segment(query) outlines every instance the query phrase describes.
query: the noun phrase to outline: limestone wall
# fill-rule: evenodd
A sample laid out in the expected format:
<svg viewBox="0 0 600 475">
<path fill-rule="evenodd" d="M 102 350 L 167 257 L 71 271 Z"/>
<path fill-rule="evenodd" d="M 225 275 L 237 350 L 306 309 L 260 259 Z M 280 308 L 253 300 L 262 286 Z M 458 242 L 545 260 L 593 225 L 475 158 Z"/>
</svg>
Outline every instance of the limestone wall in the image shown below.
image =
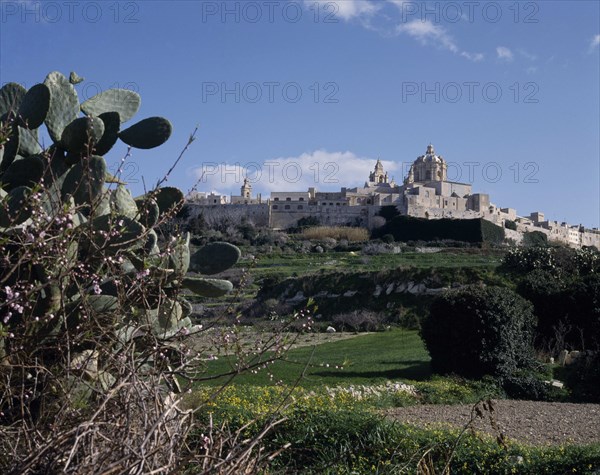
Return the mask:
<svg viewBox="0 0 600 475">
<path fill-rule="evenodd" d="M 208 205 L 201 205 L 193 203 L 188 203 L 190 211 L 190 219 L 196 218 L 198 215 L 202 214 L 206 222 L 210 224 L 217 223 L 225 219 L 240 223 L 245 219 L 249 219 L 257 226 L 269 226 L 269 210 L 267 204 L 244 204 Z"/>
<path fill-rule="evenodd" d="M 359 223 L 364 227 L 368 227 L 369 223 L 369 208 L 375 207 L 359 206 L 317 206 L 313 205 L 307 206 L 302 209 L 297 209 L 297 206 L 290 205 L 290 209 L 279 208 L 277 209 L 271 209 L 270 222 L 270 227 L 277 229 L 283 229 L 295 226 L 299 219 L 307 217 L 316 217 L 323 225 L 332 226 L 340 226 Z"/>
</svg>

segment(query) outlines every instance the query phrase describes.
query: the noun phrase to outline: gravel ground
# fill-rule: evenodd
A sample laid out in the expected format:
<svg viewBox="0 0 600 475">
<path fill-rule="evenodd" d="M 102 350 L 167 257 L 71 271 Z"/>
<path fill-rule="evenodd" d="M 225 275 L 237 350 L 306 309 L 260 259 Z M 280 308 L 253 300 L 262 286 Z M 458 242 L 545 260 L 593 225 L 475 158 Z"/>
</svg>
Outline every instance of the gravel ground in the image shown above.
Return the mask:
<svg viewBox="0 0 600 475">
<path fill-rule="evenodd" d="M 586 444 L 600 441 L 600 404 L 588 404 L 556 403 L 512 400 L 494 400 L 494 414 L 497 425 L 505 436 L 521 442 L 537 445 Z M 461 428 L 470 421 L 472 405 L 421 405 L 387 410 L 386 414 L 396 420 L 422 426 L 448 424 Z M 477 417 L 474 427 L 477 431 L 488 432 L 496 437 L 497 433 L 491 426 L 486 412 L 483 419 Z"/>
</svg>

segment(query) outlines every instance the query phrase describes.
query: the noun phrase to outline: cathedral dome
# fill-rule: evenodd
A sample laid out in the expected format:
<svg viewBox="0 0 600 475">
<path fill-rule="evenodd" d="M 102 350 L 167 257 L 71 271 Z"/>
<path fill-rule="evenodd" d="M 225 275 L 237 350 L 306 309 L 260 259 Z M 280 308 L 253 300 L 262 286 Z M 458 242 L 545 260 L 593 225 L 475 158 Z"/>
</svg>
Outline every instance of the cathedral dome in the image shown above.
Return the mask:
<svg viewBox="0 0 600 475">
<path fill-rule="evenodd" d="M 435 150 L 432 144 L 429 144 L 424 155 L 418 157 L 411 168 L 413 172 L 414 181 L 418 182 L 437 181 L 446 181 L 447 166 L 442 156 L 435 155 Z"/>
</svg>

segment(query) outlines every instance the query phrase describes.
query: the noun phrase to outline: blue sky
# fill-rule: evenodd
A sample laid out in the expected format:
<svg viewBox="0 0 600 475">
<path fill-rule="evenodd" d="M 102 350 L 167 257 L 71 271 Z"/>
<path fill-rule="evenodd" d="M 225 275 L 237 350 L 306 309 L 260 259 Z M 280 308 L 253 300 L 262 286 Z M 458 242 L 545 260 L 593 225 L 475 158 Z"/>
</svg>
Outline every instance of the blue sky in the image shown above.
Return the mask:
<svg viewBox="0 0 600 475">
<path fill-rule="evenodd" d="M 28 87 L 42 81 L 49 71 L 76 72 L 87 79 L 77 87 L 82 100 L 111 87 L 133 88 L 142 95 L 142 107 L 133 121 L 158 114 L 169 118 L 175 129 L 168 143 L 152 151 L 135 150 L 123 170 L 136 195 L 161 177 L 178 155 L 195 126 L 200 124 L 196 140 L 168 182 L 188 191 L 201 176 L 198 190 L 237 194 L 246 172 L 254 183 L 254 190 L 265 195 L 271 190 L 304 190 L 311 185 L 322 191 L 362 185 L 378 157 L 398 182 L 402 180 L 405 168 L 432 143 L 450 164 L 450 178 L 473 183 L 474 190 L 489 193 L 494 204 L 516 208 L 520 216 L 539 209 L 549 218 L 592 227 L 600 227 L 600 1 L 414 2 L 394 0 L 282 1 L 72 1 L 0 1 L 0 84 L 16 81 Z M 114 170 L 127 148 L 119 143 L 106 158 Z"/>
</svg>

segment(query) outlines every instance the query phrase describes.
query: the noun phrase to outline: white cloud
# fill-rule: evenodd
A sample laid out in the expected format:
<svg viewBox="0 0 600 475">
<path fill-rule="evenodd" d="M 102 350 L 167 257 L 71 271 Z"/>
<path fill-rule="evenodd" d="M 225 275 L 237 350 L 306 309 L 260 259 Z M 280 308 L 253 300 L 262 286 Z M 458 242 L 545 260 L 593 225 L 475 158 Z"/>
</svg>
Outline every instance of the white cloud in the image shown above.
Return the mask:
<svg viewBox="0 0 600 475">
<path fill-rule="evenodd" d="M 438 46 L 458 54 L 459 49 L 454 40 L 441 25 L 436 25 L 430 21 L 413 20 L 405 24 L 398 25 L 397 30 L 400 33 L 405 33 L 425 45 L 432 43 Z"/>
<path fill-rule="evenodd" d="M 496 50 L 498 59 L 504 60 L 509 62 L 513 60 L 513 55 L 512 51 L 508 48 L 506 47 L 500 46 L 496 48 Z"/>
<path fill-rule="evenodd" d="M 518 52 L 521 56 L 531 61 L 535 61 L 537 60 L 537 56 L 528 52 L 527 51 L 523 49 L 519 49 Z"/>
<path fill-rule="evenodd" d="M 484 55 L 481 53 L 470 53 L 462 50 L 461 55 L 462 56 L 472 61 L 477 62 L 481 61 L 484 59 Z"/>
<path fill-rule="evenodd" d="M 592 39 L 589 46 L 590 51 L 591 51 L 600 45 L 600 34 L 596 34 Z"/>
<path fill-rule="evenodd" d="M 313 9 L 318 8 L 321 15 L 332 15 L 332 18 L 340 18 L 347 21 L 357 18 L 366 18 L 370 17 L 380 10 L 381 6 L 370 0 L 340 0 L 336 1 L 326 0 L 304 0 L 304 3 L 307 8 Z"/>
<path fill-rule="evenodd" d="M 473 53 L 461 50 L 452 36 L 447 31 L 444 27 L 437 25 L 430 21 L 413 20 L 405 24 L 398 25 L 396 29 L 397 33 L 406 34 L 415 39 L 424 45 L 432 44 L 439 48 L 447 50 L 473 61 L 480 61 L 485 57 L 480 53 Z"/>
<path fill-rule="evenodd" d="M 526 73 L 529 75 L 534 74 L 538 71 L 538 68 L 535 66 L 531 66 L 526 69 Z"/>
<path fill-rule="evenodd" d="M 368 157 L 360 157 L 351 152 L 329 152 L 325 150 L 317 150 L 292 157 L 283 157 L 267 160 L 261 163 L 205 163 L 200 167 L 193 170 L 194 176 L 199 182 L 198 190 L 219 190 L 220 194 L 238 195 L 245 177 L 249 178 L 253 187 L 253 194 L 262 193 L 263 197 L 273 191 L 306 191 L 310 186 L 320 190 L 337 191 L 343 186 L 348 187 L 363 186 L 374 166 L 376 159 Z M 402 163 L 383 161 L 384 169 L 398 181 L 402 180 Z"/>
</svg>

